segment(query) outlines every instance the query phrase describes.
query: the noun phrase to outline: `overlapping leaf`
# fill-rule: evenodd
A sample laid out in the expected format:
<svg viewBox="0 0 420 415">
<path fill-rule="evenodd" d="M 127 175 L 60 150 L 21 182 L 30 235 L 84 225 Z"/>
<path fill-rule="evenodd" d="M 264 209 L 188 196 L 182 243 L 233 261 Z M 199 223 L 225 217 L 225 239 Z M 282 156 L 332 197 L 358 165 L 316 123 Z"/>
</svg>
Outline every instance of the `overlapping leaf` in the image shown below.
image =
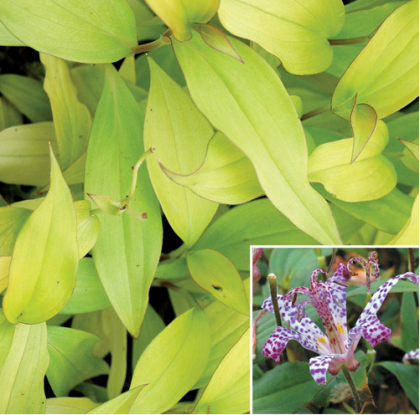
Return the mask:
<svg viewBox="0 0 420 415">
<path fill-rule="evenodd" d="M 74 288 L 78 259 L 77 230 L 76 214 L 70 192 L 63 178 L 52 150 L 50 150 L 51 158 L 51 188 L 46 197 L 35 211 L 29 217 L 20 231 L 14 247 L 11 264 L 8 287 L 3 302 L 4 312 L 8 320 L 14 324 L 21 322 L 29 324 L 39 323 L 47 320 L 59 312 L 69 299 Z"/>
<path fill-rule="evenodd" d="M 261 186 L 274 205 L 302 230 L 323 244 L 339 242 L 338 232 L 330 211 L 324 199 L 311 188 L 306 175 L 307 155 L 305 136 L 292 102 L 281 82 L 273 70 L 262 58 L 246 45 L 233 39 L 229 39 L 242 58 L 244 64 L 207 46 L 197 34 L 190 41 L 182 43 L 174 40 L 173 45 L 177 57 L 186 78 L 188 87 L 195 103 L 215 127 L 221 131 L 236 145 L 241 149 L 254 165 Z"/>
</svg>

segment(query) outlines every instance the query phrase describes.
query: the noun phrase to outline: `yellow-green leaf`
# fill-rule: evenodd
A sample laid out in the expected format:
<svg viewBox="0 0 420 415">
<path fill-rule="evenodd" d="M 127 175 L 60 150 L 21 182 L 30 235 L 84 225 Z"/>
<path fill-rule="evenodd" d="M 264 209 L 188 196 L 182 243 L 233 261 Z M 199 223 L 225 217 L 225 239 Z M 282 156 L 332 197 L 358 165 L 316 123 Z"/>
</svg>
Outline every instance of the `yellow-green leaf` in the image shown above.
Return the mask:
<svg viewBox="0 0 420 415">
<path fill-rule="evenodd" d="M 101 405 L 95 408 L 88 412 L 90 414 L 128 414 L 132 407 L 135 400 L 144 387 L 146 387 L 149 385 L 140 385 L 140 386 L 133 388 L 128 391 Z"/>
<path fill-rule="evenodd" d="M 419 81 L 418 76 L 419 67 L 418 58 L 418 33 L 419 29 L 418 22 L 419 5 L 417 0 L 405 3 L 390 14 L 367 45 L 353 61 L 341 78 L 334 92 L 332 99 L 332 107 L 333 111 L 344 118 L 349 119 L 353 103 L 353 98 L 357 94 L 357 104 L 369 104 L 377 113 L 379 120 L 397 111 L 415 99 L 418 94 Z"/>
<path fill-rule="evenodd" d="M 236 145 L 241 149 L 254 165 L 261 186 L 272 203 L 299 228 L 323 244 L 338 243 L 340 239 L 330 210 L 325 200 L 310 187 L 307 176 L 307 150 L 304 132 L 293 104 L 283 85 L 271 66 L 250 48 L 243 43 L 232 38 L 229 39 L 245 63 L 242 63 L 211 48 L 195 33 L 192 40 L 183 43 L 173 40 L 173 46 L 177 57 L 186 78 L 188 87 L 195 104 L 217 129 L 221 131 Z"/>
<path fill-rule="evenodd" d="M 22 114 L 4 97 L 0 97 L 0 131 L 1 131 L 9 127 L 17 125 L 21 125 L 23 122 Z"/>
<path fill-rule="evenodd" d="M 8 355 L 10 349 L 12 344 L 15 330 L 16 326 L 9 323 L 4 316 L 2 309 L 0 307 L 0 369 Z M 5 257 L 1 257 L 1 259 L 3 258 Z"/>
<path fill-rule="evenodd" d="M 79 263 L 76 276 L 76 284 L 70 300 L 68 302 L 60 312 L 62 314 L 79 314 L 86 313 L 110 307 L 111 305 L 100 280 L 94 265 L 92 258 L 87 257 L 80 260 Z M 88 297 L 89 301 L 85 301 Z"/>
<path fill-rule="evenodd" d="M 76 214 L 70 192 L 63 178 L 52 150 L 50 150 L 51 158 L 51 188 L 46 197 L 40 205 L 30 216 L 21 229 L 15 243 L 10 269 L 9 283 L 3 302 L 4 313 L 7 319 L 15 325 L 19 322 L 33 324 L 45 321 L 57 314 L 63 307 L 70 297 L 75 285 L 75 278 L 78 260 L 78 248 L 76 236 L 77 230 Z"/>
<path fill-rule="evenodd" d="M 146 2 L 150 7 L 165 23 L 172 31 L 174 35 L 178 40 L 183 41 L 191 39 L 192 23 L 207 23 L 217 11 L 220 0 L 202 0 L 198 1 L 194 0 L 146 0 Z"/>
<path fill-rule="evenodd" d="M 213 301 L 203 309 L 209 323 L 211 334 L 211 346 L 209 363 L 194 388 L 200 388 L 206 385 L 209 381 L 213 373 L 224 357 L 239 339 L 249 326 L 250 322 L 249 313 L 245 315 L 227 307 L 218 301 Z M 249 279 L 244 281 L 245 287 L 250 286 Z M 229 324 L 225 324 L 228 320 Z"/>
<path fill-rule="evenodd" d="M 238 414 L 250 412 L 250 332 L 249 328 L 242 336 L 220 363 L 194 409 L 193 413 L 209 413 Z"/>
<path fill-rule="evenodd" d="M 225 204 L 240 204 L 263 195 L 264 193 L 259 183 L 254 169 L 251 162 L 243 153 L 243 152 L 230 141 L 222 133 L 217 132 L 209 142 L 204 160 L 200 167 L 192 173 L 184 175 L 178 174 L 170 170 L 164 165 L 161 166 L 167 176 L 171 178 L 174 182 L 186 187 L 199 196 L 206 199 Z"/>
<path fill-rule="evenodd" d="M 304 245 L 312 245 L 317 243 L 313 239 L 298 229 L 283 215 L 274 207 L 268 199 L 260 199 L 236 207 L 221 216 L 209 226 L 193 249 L 201 249 L 210 248 L 215 249 L 228 257 L 234 264 L 238 270 L 249 271 L 250 262 L 249 257 L 249 249 L 250 245 L 276 245 L 281 244 Z"/>
<path fill-rule="evenodd" d="M 142 413 L 146 414 L 157 413 L 162 413 L 174 405 L 192 388 L 199 378 L 208 362 L 210 347 L 210 330 L 205 316 L 201 309 L 194 307 L 177 318 L 158 335 L 151 342 L 145 350 L 137 363 L 132 379 L 131 388 L 144 384 L 148 384 L 140 394 L 131 408 L 130 413 Z"/>
<path fill-rule="evenodd" d="M 353 148 L 353 139 L 345 139 L 323 144 L 315 148 L 309 158 L 308 177 L 310 181 L 322 183 L 327 191 L 340 200 L 352 202 L 368 201 L 378 199 L 388 194 L 395 187 L 397 180 L 395 169 L 390 161 L 381 153 L 388 142 L 388 131 L 385 124 L 381 121 L 377 126 L 374 133 L 359 156 L 356 162 L 350 164 Z"/>
<path fill-rule="evenodd" d="M 102 327 L 109 344 L 111 356 L 111 363 L 108 381 L 107 384 L 107 390 L 109 399 L 112 399 L 118 396 L 121 392 L 125 381 L 127 369 L 127 332 L 124 326 L 112 307 L 102 310 Z"/>
<path fill-rule="evenodd" d="M 92 0 L 88 2 L 81 0 L 69 0 L 64 3 L 60 1 L 40 0 L 17 0 L 2 4 L 1 10 L 2 22 L 7 29 L 22 42 L 36 50 L 68 60 L 80 62 L 103 63 L 116 61 L 128 55 L 137 44 L 135 19 L 132 11 L 125 0 Z"/>
<path fill-rule="evenodd" d="M 44 185 L 50 180 L 49 171 L 49 156 L 48 143 L 50 142 L 55 152 L 57 152 L 55 140 L 54 126 L 52 122 L 43 122 L 10 127 L 0 132 L 0 180 L 6 183 L 15 184 L 33 185 L 36 186 Z"/>
<path fill-rule="evenodd" d="M 1 22 L 0 23 L 0 45 L 3 46 L 25 46 L 24 44 L 11 34 Z"/>
<path fill-rule="evenodd" d="M 40 414 L 45 412 L 45 403 L 46 399 L 44 391 L 44 378 L 49 362 L 47 346 L 47 328 L 45 323 L 30 325 L 18 324 L 15 329 L 13 340 L 8 354 L 3 364 L 0 368 L 0 413 L 7 414 L 22 414 L 27 413 Z"/>
<path fill-rule="evenodd" d="M 82 414 L 87 412 L 98 406 L 99 404 L 87 398 L 63 397 L 58 398 L 51 398 L 47 399 L 46 404 L 46 414 Z"/>
<path fill-rule="evenodd" d="M 345 13 L 343 4 L 341 0 L 306 0 L 304 4 L 298 0 L 281 0 L 274 2 L 266 0 L 221 0 L 218 15 L 223 26 L 236 36 L 252 40 L 260 45 L 269 52 L 278 57 L 289 72 L 297 74 L 311 74 L 321 72 L 327 69 L 331 63 L 333 55 L 332 48 L 327 40 L 339 32 L 343 26 Z"/>
<path fill-rule="evenodd" d="M 402 138 L 398 140 L 406 147 L 401 155 L 401 159 L 405 166 L 411 170 L 417 173 L 419 172 L 419 138 L 412 141 L 403 140 Z"/>
<path fill-rule="evenodd" d="M 204 42 L 211 47 L 216 50 L 242 62 L 242 59 L 238 53 L 234 48 L 224 32 L 216 26 L 209 24 L 202 24 L 197 27 L 197 30 L 200 34 Z"/>
<path fill-rule="evenodd" d="M 0 256 L 0 292 L 1 294 L 6 287 L 7 287 L 9 274 L 10 264 L 11 260 L 11 256 Z"/>
<path fill-rule="evenodd" d="M 419 196 L 418 194 L 413 205 L 411 216 L 404 227 L 399 233 L 388 245 L 419 245 Z"/>
<path fill-rule="evenodd" d="M 126 212 L 117 218 L 102 214 L 98 215 L 101 226 L 97 242 L 93 248 L 92 253 L 99 276 L 107 294 L 119 317 L 132 335 L 137 338 L 148 301 L 148 291 L 157 266 L 161 250 L 162 233 L 160 209 L 148 176 L 146 166 L 142 165 L 139 170 L 137 183 L 131 203 L 131 207 L 135 212 L 147 212 L 147 220 L 138 220 Z M 86 167 L 85 191 L 89 193 L 108 196 L 116 200 L 124 199 L 130 190 L 132 178 L 132 169 L 144 151 L 142 141 L 143 115 L 125 83 L 113 66 L 107 66 L 104 90 L 97 108 L 89 142 Z"/>
<path fill-rule="evenodd" d="M 369 104 L 357 104 L 355 103 L 350 116 L 350 121 L 353 132 L 353 147 L 351 159 L 352 164 L 360 154 L 373 134 L 377 124 L 377 115 L 375 110 Z"/>
<path fill-rule="evenodd" d="M 146 148 L 155 147 L 155 152 L 147 160 L 149 173 L 156 193 L 166 216 L 173 229 L 188 246 L 192 246 L 198 239 L 213 217 L 217 209 L 217 204 L 203 199 L 189 190 L 174 183 L 159 168 L 158 161 L 177 173 L 186 174 L 197 169 L 205 156 L 206 148 L 213 134 L 213 130 L 209 123 L 194 105 L 190 98 L 150 57 L 149 62 L 151 74 L 151 84 L 146 114 L 144 134 L 144 143 Z"/>
<path fill-rule="evenodd" d="M 5 256 L 11 256 L 15 242 L 20 230 L 27 219 L 30 215 L 30 211 L 26 209 L 11 206 L 8 206 L 0 208 L 0 255 Z"/>
<path fill-rule="evenodd" d="M 216 250 L 208 249 L 204 249 L 188 253 L 187 260 L 188 268 L 195 282 L 214 296 L 219 301 L 225 305 L 243 314 L 249 315 L 249 303 L 239 273 L 231 261 L 225 256 Z"/>
<path fill-rule="evenodd" d="M 63 171 L 67 170 L 86 150 L 92 121 L 89 111 L 86 106 L 79 101 L 76 93 L 76 89 L 72 83 L 67 62 L 63 60 L 50 55 L 41 54 L 40 58 L 46 69 L 46 74 L 44 84 L 44 88 L 48 95 L 51 103 L 58 149 L 60 156 L 60 166 Z"/>
<path fill-rule="evenodd" d="M 50 104 L 47 95 L 43 89 L 40 81 L 26 76 L 11 74 L 5 74 L 0 76 L 0 92 L 21 112 L 33 122 L 52 121 L 52 116 Z M 1 11 L 2 11 L 4 5 L 3 3 Z"/>
<path fill-rule="evenodd" d="M 66 396 L 71 389 L 78 384 L 87 379 L 104 374 L 108 374 L 109 370 L 107 363 L 93 355 L 93 347 L 100 339 L 94 335 L 86 332 L 65 327 L 55 326 L 48 326 L 48 349 L 50 360 L 50 364 L 47 371 L 48 380 L 56 396 Z"/>
</svg>

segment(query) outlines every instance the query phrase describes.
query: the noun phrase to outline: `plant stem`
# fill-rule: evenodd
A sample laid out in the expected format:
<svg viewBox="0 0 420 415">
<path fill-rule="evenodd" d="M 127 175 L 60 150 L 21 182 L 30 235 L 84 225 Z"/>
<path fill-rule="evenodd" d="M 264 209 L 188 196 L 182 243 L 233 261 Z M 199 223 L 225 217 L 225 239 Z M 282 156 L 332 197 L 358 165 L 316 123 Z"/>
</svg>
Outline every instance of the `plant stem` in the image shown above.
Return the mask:
<svg viewBox="0 0 420 415">
<path fill-rule="evenodd" d="M 365 36 L 353 38 L 345 39 L 330 39 L 328 40 L 331 46 L 332 45 L 346 45 L 353 44 L 362 43 L 366 41 L 369 41 L 371 37 L 371 35 L 367 36 Z"/>
<path fill-rule="evenodd" d="M 254 320 L 252 328 L 252 341 L 253 359 L 254 359 L 256 355 L 257 337 L 256 339 L 257 324 L 258 322 L 261 318 L 267 311 L 268 310 L 262 310 L 256 317 Z"/>
<path fill-rule="evenodd" d="M 337 248 L 333 248 L 332 253 L 332 254 L 329 265 L 327 271 L 327 272 L 328 277 L 331 273 L 334 264 L 337 251 Z"/>
<path fill-rule="evenodd" d="M 322 107 L 320 107 L 316 109 L 302 115 L 301 120 L 302 121 L 313 117 L 317 115 L 321 114 L 325 112 L 329 112 L 331 109 L 329 104 L 328 106 Z"/>
<path fill-rule="evenodd" d="M 414 252 L 413 248 L 408 248 L 408 253 L 409 257 L 408 268 L 409 271 L 414 273 L 415 271 L 415 261 Z"/>
<path fill-rule="evenodd" d="M 275 275 L 276 274 L 270 273 L 267 277 L 269 283 L 272 302 L 275 316 L 277 324 L 277 326 L 282 326 L 282 323 L 279 310 L 277 296 L 277 279 Z M 284 359 L 286 363 L 288 361 L 287 350 L 286 348 L 286 352 L 284 355 Z"/>
<path fill-rule="evenodd" d="M 137 181 L 138 171 L 141 165 L 146 158 L 156 150 L 152 147 L 151 147 L 144 153 L 141 156 L 134 167 L 133 168 L 133 173 L 131 185 L 129 193 L 126 199 L 126 203 L 128 207 L 134 195 L 136 189 Z"/>
<path fill-rule="evenodd" d="M 171 43 L 170 38 L 169 38 L 173 32 L 169 29 L 161 35 L 160 38 L 154 41 L 140 45 L 135 46 L 137 47 L 132 48 L 133 53 L 136 54 L 145 53 Z"/>
<path fill-rule="evenodd" d="M 343 373 L 347 380 L 352 391 L 354 398 L 356 406 L 356 410 L 358 414 L 360 414 L 362 409 L 362 407 L 359 395 L 355 384 L 347 367 L 343 365 L 342 368 Z"/>
</svg>

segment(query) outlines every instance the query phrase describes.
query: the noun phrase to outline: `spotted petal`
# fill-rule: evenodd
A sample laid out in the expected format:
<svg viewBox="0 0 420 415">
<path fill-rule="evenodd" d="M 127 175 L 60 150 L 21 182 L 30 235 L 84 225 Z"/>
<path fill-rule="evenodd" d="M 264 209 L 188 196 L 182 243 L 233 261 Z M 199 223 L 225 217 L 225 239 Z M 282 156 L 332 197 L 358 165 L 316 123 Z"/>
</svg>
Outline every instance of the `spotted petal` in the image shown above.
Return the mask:
<svg viewBox="0 0 420 415">
<path fill-rule="evenodd" d="M 382 324 L 377 317 L 376 314 L 383 303 L 387 295 L 393 286 L 398 283 L 398 281 L 404 278 L 410 279 L 414 284 L 418 285 L 420 277 L 410 272 L 397 276 L 384 283 L 375 293 L 365 308 L 354 326 L 349 332 L 348 347 L 348 355 L 351 357 L 362 335 L 374 348 L 378 344 L 389 339 L 391 334 L 391 330 Z"/>
<path fill-rule="evenodd" d="M 321 384 L 326 384 L 326 374 L 331 362 L 333 359 L 337 361 L 336 366 L 339 366 L 338 362 L 343 363 L 344 359 L 343 355 L 337 354 L 329 354 L 325 355 L 322 355 L 309 359 L 310 367 L 310 372 L 316 383 Z"/>
<path fill-rule="evenodd" d="M 340 345 L 346 345 L 347 341 L 347 321 L 346 298 L 346 283 L 345 274 L 347 270 L 343 263 L 339 265 L 333 276 L 326 281 L 326 285 L 333 287 L 330 291 L 331 296 L 327 297 L 329 308 L 338 333 Z"/>
<path fill-rule="evenodd" d="M 315 352 L 319 352 L 317 348 L 314 344 L 299 333 L 291 329 L 283 327 L 277 327 L 270 336 L 266 343 L 263 347 L 262 352 L 264 356 L 269 357 L 273 359 L 277 362 L 279 362 L 281 353 L 283 352 L 287 344 L 291 340 L 295 340 L 299 342 L 304 348 L 311 350 Z"/>
<path fill-rule="evenodd" d="M 411 359 L 419 359 L 419 349 L 415 349 L 406 353 L 403 357 L 403 359 L 402 359 L 404 364 L 408 364 L 408 360 Z"/>
<path fill-rule="evenodd" d="M 297 305 L 292 305 L 291 301 L 284 300 L 285 296 L 278 295 L 277 297 L 282 321 L 290 325 L 290 327 L 300 334 L 305 341 L 313 345 L 316 349 L 310 348 L 318 353 L 330 353 L 330 346 L 329 339 L 309 317 L 304 313 L 304 306 L 310 301 L 302 301 Z M 262 308 L 263 308 L 272 313 L 274 312 L 272 304 L 271 297 L 268 297 L 263 303 Z"/>
</svg>

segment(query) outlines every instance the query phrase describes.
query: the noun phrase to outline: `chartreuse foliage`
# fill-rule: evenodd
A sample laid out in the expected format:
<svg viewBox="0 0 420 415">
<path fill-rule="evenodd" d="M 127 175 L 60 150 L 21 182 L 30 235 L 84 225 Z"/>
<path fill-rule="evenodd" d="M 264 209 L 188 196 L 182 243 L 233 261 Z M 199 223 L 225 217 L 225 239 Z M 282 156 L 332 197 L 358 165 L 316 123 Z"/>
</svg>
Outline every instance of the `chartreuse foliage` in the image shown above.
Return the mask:
<svg viewBox="0 0 420 415">
<path fill-rule="evenodd" d="M 13 0 L 0 3 L 0 44 L 15 56 L 13 47 L 29 47 L 40 53 L 39 61 L 0 74 L 0 176 L 1 186 L 0 211 L 0 412 L 153 413 L 157 412 L 222 413 L 249 412 L 249 361 L 247 329 L 249 325 L 249 244 L 418 244 L 418 113 L 414 101 L 418 88 L 418 1 L 357 0 L 346 7 L 341 0 L 88 0 Z M 55 397 L 45 395 L 41 383 L 46 375 Z M 171 244 L 169 228 L 180 238 L 182 245 Z M 82 397 L 69 397 L 75 389 Z"/>
</svg>

